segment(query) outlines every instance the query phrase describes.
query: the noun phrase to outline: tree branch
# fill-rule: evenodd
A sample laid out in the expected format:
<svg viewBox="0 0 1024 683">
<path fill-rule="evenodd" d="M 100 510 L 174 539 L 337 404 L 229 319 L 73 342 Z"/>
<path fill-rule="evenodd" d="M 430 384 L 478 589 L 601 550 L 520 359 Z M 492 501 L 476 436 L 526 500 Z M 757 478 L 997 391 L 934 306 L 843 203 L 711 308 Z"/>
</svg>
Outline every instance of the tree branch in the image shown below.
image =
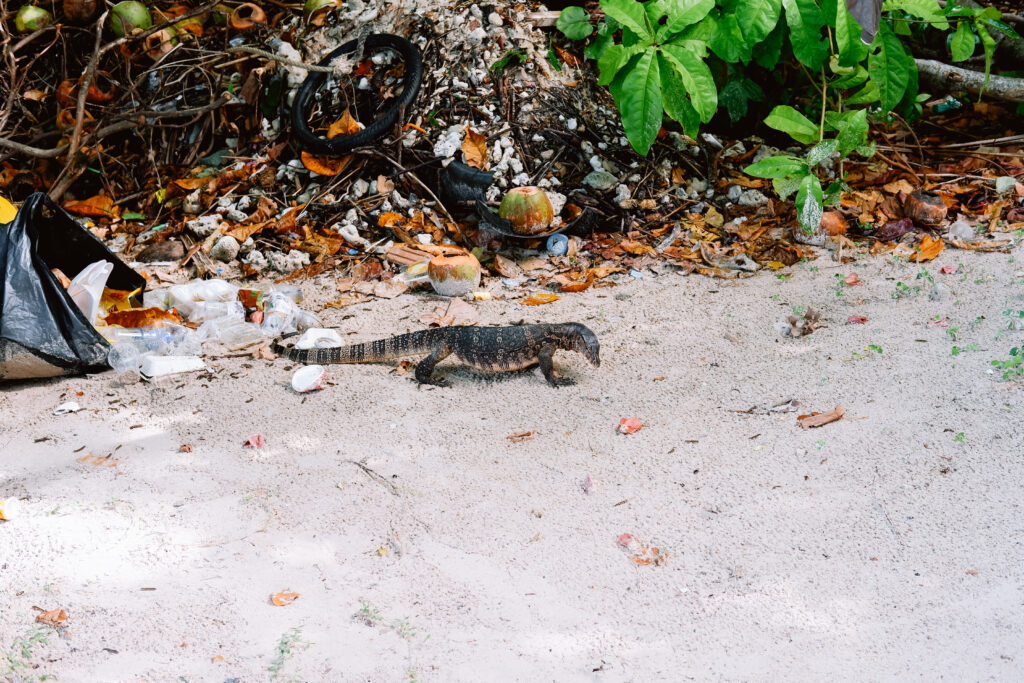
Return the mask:
<svg viewBox="0 0 1024 683">
<path fill-rule="evenodd" d="M 933 60 L 915 59 L 918 69 L 922 90 L 938 90 L 944 92 L 964 90 L 975 96 L 982 93 L 1004 101 L 1015 102 L 1024 102 L 1024 79 L 995 75 L 991 75 L 986 84 L 984 73 L 950 65 Z"/>
</svg>

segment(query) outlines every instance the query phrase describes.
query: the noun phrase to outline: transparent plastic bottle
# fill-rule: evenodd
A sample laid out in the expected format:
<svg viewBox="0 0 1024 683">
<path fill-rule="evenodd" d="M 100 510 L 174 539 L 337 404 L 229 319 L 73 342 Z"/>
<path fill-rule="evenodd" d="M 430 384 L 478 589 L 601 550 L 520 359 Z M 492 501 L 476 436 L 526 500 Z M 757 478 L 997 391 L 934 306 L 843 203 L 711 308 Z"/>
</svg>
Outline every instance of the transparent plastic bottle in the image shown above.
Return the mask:
<svg viewBox="0 0 1024 683">
<path fill-rule="evenodd" d="M 280 292 L 272 292 L 264 302 L 262 329 L 266 335 L 277 336 L 291 332 L 296 330 L 295 321 L 299 310 L 288 296 Z"/>
<path fill-rule="evenodd" d="M 131 384 L 139 381 L 143 354 L 135 343 L 128 341 L 122 341 L 111 346 L 107 359 L 109 365 L 117 374 L 118 382 L 122 384 Z"/>
<path fill-rule="evenodd" d="M 197 302 L 193 305 L 193 309 L 189 317 L 189 322 L 204 322 L 212 320 L 229 319 L 244 320 L 244 308 L 241 302 L 237 301 L 232 301 L 224 302 L 220 301 L 204 302 Z"/>
</svg>

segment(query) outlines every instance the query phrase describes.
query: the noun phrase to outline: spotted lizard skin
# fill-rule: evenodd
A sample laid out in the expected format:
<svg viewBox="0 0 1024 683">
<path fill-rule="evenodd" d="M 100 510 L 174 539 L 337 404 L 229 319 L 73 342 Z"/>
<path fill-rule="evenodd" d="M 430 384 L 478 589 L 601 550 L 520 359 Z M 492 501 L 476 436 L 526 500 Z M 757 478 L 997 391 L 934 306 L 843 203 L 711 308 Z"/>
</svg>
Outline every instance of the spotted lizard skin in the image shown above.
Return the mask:
<svg viewBox="0 0 1024 683">
<path fill-rule="evenodd" d="M 599 366 L 599 343 L 592 330 L 579 323 L 564 323 L 498 327 L 454 326 L 423 330 L 361 344 L 330 348 L 298 349 L 282 346 L 280 338 L 271 346 L 274 352 L 291 360 L 309 364 L 371 363 L 419 355 L 427 356 L 416 365 L 415 376 L 420 383 L 448 386 L 447 380 L 432 378 L 435 365 L 452 354 L 474 369 L 485 372 L 509 372 L 539 365 L 547 381 L 554 387 L 573 382 L 555 377 L 552 360 L 555 350 L 579 351 L 595 368 Z"/>
</svg>

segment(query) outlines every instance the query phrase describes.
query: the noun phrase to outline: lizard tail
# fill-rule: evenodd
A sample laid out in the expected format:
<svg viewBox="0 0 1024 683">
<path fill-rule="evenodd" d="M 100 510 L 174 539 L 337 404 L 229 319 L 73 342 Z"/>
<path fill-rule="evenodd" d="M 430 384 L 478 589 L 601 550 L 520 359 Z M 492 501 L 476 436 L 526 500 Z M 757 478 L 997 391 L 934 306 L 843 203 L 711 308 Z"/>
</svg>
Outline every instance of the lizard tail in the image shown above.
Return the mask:
<svg viewBox="0 0 1024 683">
<path fill-rule="evenodd" d="M 274 352 L 291 360 L 307 364 L 333 364 L 370 363 L 429 353 L 433 350 L 435 330 L 425 330 L 365 343 L 338 347 L 298 349 L 281 345 L 280 340 L 293 335 L 287 335 L 274 342 L 271 348 Z"/>
</svg>

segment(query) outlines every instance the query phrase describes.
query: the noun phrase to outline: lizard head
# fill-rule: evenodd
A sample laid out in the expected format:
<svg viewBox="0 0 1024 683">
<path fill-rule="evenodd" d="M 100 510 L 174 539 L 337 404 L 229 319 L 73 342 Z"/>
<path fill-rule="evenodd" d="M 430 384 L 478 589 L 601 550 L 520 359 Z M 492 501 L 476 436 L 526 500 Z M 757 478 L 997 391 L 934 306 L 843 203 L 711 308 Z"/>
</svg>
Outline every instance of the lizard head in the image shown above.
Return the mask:
<svg viewBox="0 0 1024 683">
<path fill-rule="evenodd" d="M 600 346 L 597 337 L 589 328 L 582 324 L 578 323 L 569 323 L 565 326 L 570 329 L 571 333 L 570 340 L 571 345 L 570 350 L 581 353 L 593 367 L 597 368 L 600 364 L 599 352 Z"/>
</svg>

